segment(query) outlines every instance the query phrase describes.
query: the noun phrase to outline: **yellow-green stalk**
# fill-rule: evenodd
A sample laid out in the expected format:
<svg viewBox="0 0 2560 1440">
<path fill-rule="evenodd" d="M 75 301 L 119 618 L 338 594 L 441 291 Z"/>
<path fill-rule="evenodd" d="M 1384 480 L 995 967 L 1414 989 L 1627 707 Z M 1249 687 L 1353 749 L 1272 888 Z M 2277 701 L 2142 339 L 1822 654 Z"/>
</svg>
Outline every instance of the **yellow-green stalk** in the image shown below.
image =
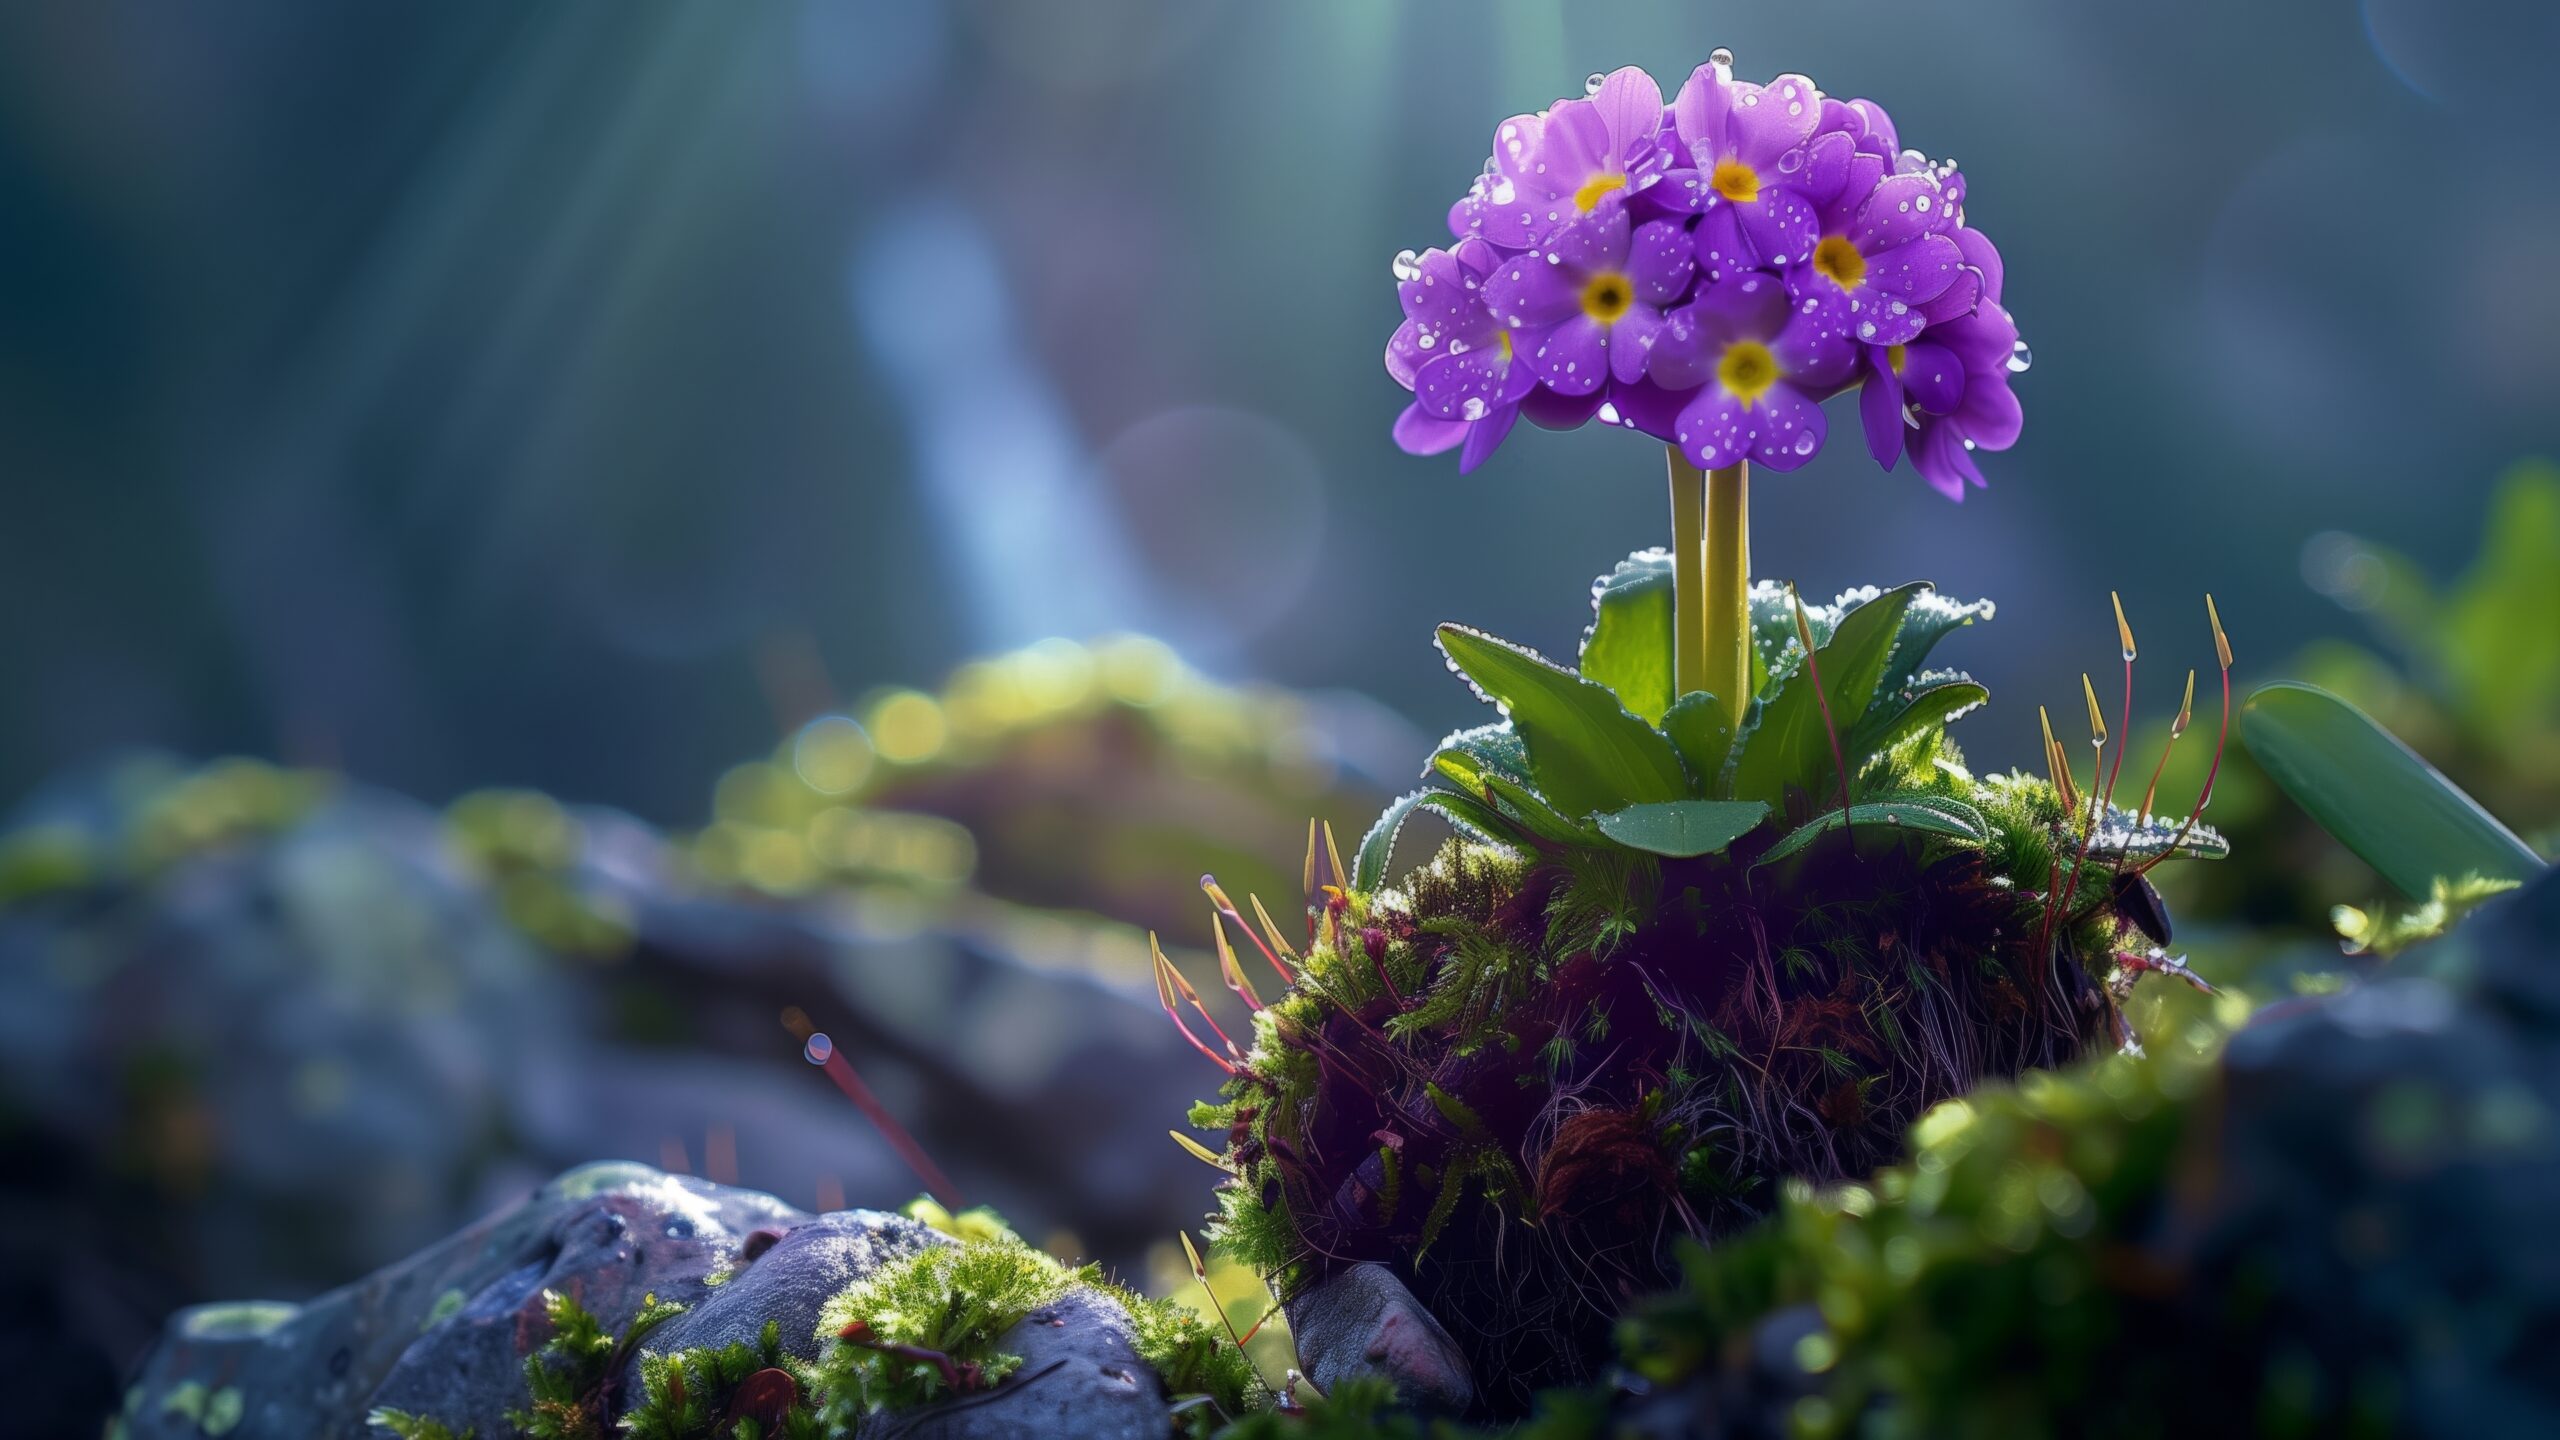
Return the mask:
<svg viewBox="0 0 2560 1440">
<path fill-rule="evenodd" d="M 1750 697 L 1749 548 L 1747 506 L 1748 462 L 1704 473 L 1673 447 L 1668 451 L 1674 530 L 1675 682 L 1680 694 L 1704 691 L 1714 695 L 1726 725 L 1737 729 Z"/>
</svg>

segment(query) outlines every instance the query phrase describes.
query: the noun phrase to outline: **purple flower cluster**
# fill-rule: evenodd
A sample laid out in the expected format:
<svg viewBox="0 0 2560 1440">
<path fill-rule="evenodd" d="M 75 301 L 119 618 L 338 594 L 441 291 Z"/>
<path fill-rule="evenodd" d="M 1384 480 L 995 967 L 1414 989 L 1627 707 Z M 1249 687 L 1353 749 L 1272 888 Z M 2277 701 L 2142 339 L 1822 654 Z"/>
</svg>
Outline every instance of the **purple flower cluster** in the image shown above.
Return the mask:
<svg viewBox="0 0 2560 1440">
<path fill-rule="evenodd" d="M 1748 461 L 1792 471 L 1818 452 L 1828 433 L 1823 401 L 1854 388 L 1869 450 L 1888 471 L 1903 457 L 1950 499 L 1985 483 L 1971 452 L 2009 448 L 2022 424 L 2011 381 L 2028 357 L 2001 299 L 2002 263 L 1990 240 L 1964 223 L 1965 180 L 1955 167 L 1900 148 L 1891 119 L 1874 101 L 1828 98 L 1801 74 L 1757 84 L 1734 81 L 1722 50 L 1665 105 L 1656 81 L 1634 66 L 1591 80 L 1586 96 L 1501 122 L 1486 168 L 1449 214 L 1452 245 L 1396 258 L 1403 321 L 1386 347 L 1388 372 L 1415 397 L 1394 425 L 1398 444 L 1415 455 L 1460 449 L 1462 472 L 1491 455 L 1521 416 L 1552 429 L 1598 420 L 1655 435 L 1707 470 Z"/>
</svg>

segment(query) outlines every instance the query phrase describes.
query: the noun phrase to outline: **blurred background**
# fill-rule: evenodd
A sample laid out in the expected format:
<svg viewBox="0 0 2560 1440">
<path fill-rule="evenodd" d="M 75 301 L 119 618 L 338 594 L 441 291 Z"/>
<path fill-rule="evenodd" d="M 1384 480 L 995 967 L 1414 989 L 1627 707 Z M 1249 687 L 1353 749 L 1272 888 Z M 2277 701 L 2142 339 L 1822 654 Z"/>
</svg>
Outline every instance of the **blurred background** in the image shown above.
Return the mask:
<svg viewBox="0 0 2560 1440">
<path fill-rule="evenodd" d="M 1391 255 L 1431 244 L 1498 122 L 1630 62 L 1674 85 L 1714 47 L 1890 104 L 1906 142 L 1962 163 L 2034 356 L 2025 439 L 1960 508 L 1845 444 L 1754 489 L 1758 569 L 1816 592 L 1916 577 L 2001 602 L 1998 623 L 1949 650 L 1999 701 L 1963 731 L 1977 763 L 2028 762 L 2036 709 L 2113 659 L 2112 588 L 2145 640 L 2147 709 L 2165 720 L 2178 669 L 2211 664 L 2199 593 L 2216 593 L 2249 682 L 2302 673 L 2351 691 L 2526 829 L 2560 814 L 2550 647 L 2484 662 L 2481 635 L 2551 630 L 2560 483 L 2524 461 L 2560 450 L 2560 166 L 2537 105 L 2560 11 L 2532 0 L 2172 0 L 2141 6 L 1821 0 L 1792 4 L 1146 0 L 351 6 L 97 0 L 0 8 L 0 796 L 22 801 L 0 860 L 13 1298 L 34 1297 L 85 1404 L 170 1303 L 243 1291 L 303 1294 L 401 1253 L 559 1164 L 604 1153 L 728 1170 L 799 1203 L 893 1203 L 915 1187 L 770 1021 L 784 1003 L 865 1042 L 877 1083 L 969 1187 L 1061 1245 L 1143 1269 L 1205 1204 L 1205 1180 L 1160 1138 L 1107 1165 L 1213 1078 L 1154 1018 L 1139 926 L 1204 946 L 1201 868 L 1287 901 L 1311 814 L 1354 838 L 1440 732 L 1477 718 L 1427 643 L 1451 619 L 1569 654 L 1591 576 L 1665 533 L 1658 455 L 1631 435 L 1522 432 L 1473 477 L 1393 448 Z M 2260 884 L 2224 880 L 2221 909 L 2308 935 L 2370 879 L 2270 834 Z M 2250 824 L 2246 774 L 2216 819 Z"/>
</svg>

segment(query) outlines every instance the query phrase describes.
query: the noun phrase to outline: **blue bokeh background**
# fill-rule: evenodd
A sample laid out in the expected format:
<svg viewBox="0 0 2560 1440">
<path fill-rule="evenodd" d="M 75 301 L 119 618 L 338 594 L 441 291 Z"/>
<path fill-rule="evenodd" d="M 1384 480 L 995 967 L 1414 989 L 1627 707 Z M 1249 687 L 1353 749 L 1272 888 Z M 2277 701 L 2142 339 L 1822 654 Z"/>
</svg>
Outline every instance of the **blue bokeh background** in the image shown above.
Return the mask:
<svg viewBox="0 0 2560 1440">
<path fill-rule="evenodd" d="M 1758 569 L 1817 591 L 1923 575 L 2004 608 L 1958 655 L 2006 701 L 1970 725 L 1969 745 L 1996 764 L 2027 758 L 2035 708 L 2114 656 L 2106 592 L 2118 588 L 2167 673 L 2210 656 L 2198 592 L 2213 589 L 2258 679 L 2300 640 L 2357 623 L 2302 581 L 2302 542 L 2331 528 L 2378 534 L 2439 569 L 2466 554 L 2497 468 L 2560 445 L 2560 166 L 2541 104 L 2560 11 L 2533 0 L 2181 0 L 2135 5 L 1817 0 L 1783 6 L 1240 0 L 359 6 L 92 0 L 0 8 L 0 790 L 132 742 L 327 763 L 434 800 L 480 783 L 526 783 L 675 823 L 699 818 L 720 768 L 770 745 L 806 693 L 932 680 L 963 656 L 1053 633 L 1161 632 L 1212 672 L 1371 692 L 1434 733 L 1475 710 L 1426 647 L 1443 618 L 1565 649 L 1590 575 L 1665 532 L 1657 456 L 1623 434 L 1523 435 L 1475 477 L 1396 453 L 1385 434 L 1401 398 L 1377 360 L 1395 316 L 1388 257 L 1430 242 L 1497 122 L 1625 62 L 1676 81 L 1720 43 L 1749 77 L 1789 68 L 1891 105 L 1907 143 L 1962 160 L 2034 354 L 2025 440 L 1961 508 L 1838 442 L 1809 469 L 1756 487 Z"/>
</svg>

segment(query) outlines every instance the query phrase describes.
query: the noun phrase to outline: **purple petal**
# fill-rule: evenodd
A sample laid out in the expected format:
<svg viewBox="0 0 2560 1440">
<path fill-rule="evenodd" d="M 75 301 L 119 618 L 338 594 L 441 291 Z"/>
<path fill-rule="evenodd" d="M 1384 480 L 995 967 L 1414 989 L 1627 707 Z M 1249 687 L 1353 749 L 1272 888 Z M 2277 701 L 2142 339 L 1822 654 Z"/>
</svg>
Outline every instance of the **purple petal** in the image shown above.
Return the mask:
<svg viewBox="0 0 2560 1440">
<path fill-rule="evenodd" d="M 1464 273 L 1466 279 L 1474 283 L 1468 288 L 1480 288 L 1482 281 L 1494 271 L 1507 257 L 1492 245 L 1478 237 L 1467 237 L 1459 240 L 1451 249 L 1452 254 Z"/>
<path fill-rule="evenodd" d="M 1674 439 L 1689 460 L 1702 469 L 1718 469 L 1736 464 L 1750 456 L 1758 436 L 1757 422 L 1752 410 L 1720 386 L 1710 385 L 1697 392 L 1674 420 Z"/>
<path fill-rule="evenodd" d="M 1737 87 L 1730 118 L 1737 158 L 1759 170 L 1772 173 L 1783 155 L 1809 141 L 1821 119 L 1820 93 L 1808 78 L 1796 74 L 1781 75 L 1762 87 Z"/>
<path fill-rule="evenodd" d="M 1392 434 L 1399 448 L 1412 455 L 1436 455 L 1458 445 L 1466 438 L 1469 427 L 1466 422 L 1441 420 L 1425 413 L 1418 403 L 1406 406 L 1394 424 Z"/>
<path fill-rule="evenodd" d="M 1534 165 L 1544 137 L 1546 117 L 1539 114 L 1523 114 L 1509 117 L 1497 126 L 1494 139 L 1493 157 L 1498 173 L 1517 179 L 1534 173 Z"/>
<path fill-rule="evenodd" d="M 1788 322 L 1769 343 L 1772 352 L 1790 382 L 1808 392 L 1826 393 L 1845 383 L 1853 372 L 1859 352 L 1857 346 L 1825 324 L 1820 313 L 1806 313 L 1800 308 L 1790 312 Z"/>
<path fill-rule="evenodd" d="M 1957 230 L 1955 237 L 1966 262 L 1981 272 L 1984 296 L 1996 302 L 2001 298 L 2004 266 L 1997 250 L 1983 233 L 1968 226 Z"/>
<path fill-rule="evenodd" d="M 1675 131 L 1697 169 L 1711 170 L 1718 161 L 1734 156 L 1734 148 L 1730 120 L 1735 88 L 1712 63 L 1697 67 L 1674 98 L 1672 110 Z"/>
<path fill-rule="evenodd" d="M 1647 304 L 1630 307 L 1609 330 L 1607 340 L 1611 377 L 1622 383 L 1632 384 L 1646 373 L 1649 355 L 1666 324 L 1661 313 Z"/>
<path fill-rule="evenodd" d="M 1490 341 L 1493 326 L 1480 300 L 1478 280 L 1464 270 L 1450 252 L 1433 248 L 1419 258 L 1419 277 L 1397 283 L 1398 296 L 1405 315 L 1418 329 L 1418 347 L 1425 352 L 1439 348 L 1442 341 L 1452 337 L 1470 345 Z"/>
<path fill-rule="evenodd" d="M 1608 394 L 1608 404 L 1618 417 L 1615 423 L 1641 432 L 1668 443 L 1676 439 L 1677 417 L 1692 397 L 1684 390 L 1667 389 L 1651 380 L 1632 384 L 1613 385 Z"/>
<path fill-rule="evenodd" d="M 1882 469 L 1890 471 L 1902 454 L 1907 428 L 1903 412 L 1903 389 L 1900 377 L 1894 371 L 1881 347 L 1870 352 L 1868 371 L 1860 387 L 1859 408 L 1864 435 L 1871 455 Z"/>
<path fill-rule="evenodd" d="M 1692 236 L 1694 252 L 1702 273 L 1711 279 L 1718 279 L 1756 268 L 1759 258 L 1742 232 L 1735 205 L 1718 199 L 1710 202 Z"/>
<path fill-rule="evenodd" d="M 1696 258 L 1690 237 L 1681 221 L 1667 219 L 1649 222 L 1636 228 L 1627 254 L 1626 270 L 1639 298 L 1650 305 L 1663 306 L 1675 302 L 1688 290 L 1696 272 Z"/>
<path fill-rule="evenodd" d="M 1907 344 L 1921 334 L 1927 323 L 1925 315 L 1917 308 L 1901 300 L 1879 294 L 1862 285 L 1851 298 L 1854 313 L 1853 336 L 1860 344 L 1887 345 Z"/>
<path fill-rule="evenodd" d="M 1817 211 L 1819 227 L 1824 234 L 1848 234 L 1867 200 L 1889 172 L 1888 162 L 1883 158 L 1859 152 L 1851 154 L 1847 174 L 1837 194 Z"/>
<path fill-rule="evenodd" d="M 1486 282 L 1483 295 L 1497 325 L 1515 330 L 1547 328 L 1579 313 L 1581 284 L 1579 277 L 1566 275 L 1561 266 L 1548 264 L 1531 254 L 1514 258 Z"/>
<path fill-rule="evenodd" d="M 1617 269 L 1625 263 L 1631 241 L 1631 217 L 1623 196 L 1614 194 L 1589 213 L 1567 221 L 1553 232 L 1539 258 L 1552 266 L 1583 276 L 1596 271 Z"/>
<path fill-rule="evenodd" d="M 2005 371 L 2019 337 L 2015 323 L 1998 303 L 1986 299 L 1979 302 L 1973 312 L 1938 328 L 1934 337 L 1956 353 L 1970 376 Z"/>
<path fill-rule="evenodd" d="M 1431 358 L 1419 368 L 1415 397 L 1428 413 L 1443 419 L 1480 420 L 1499 403 L 1515 367 L 1503 359 L 1498 348 L 1491 347 Z"/>
<path fill-rule="evenodd" d="M 1857 99 L 1849 102 L 1850 108 L 1858 113 L 1863 122 L 1859 148 L 1863 151 L 1881 157 L 1893 157 L 1900 149 L 1896 129 L 1890 117 L 1882 107 L 1871 100 Z"/>
<path fill-rule="evenodd" d="M 1532 390 L 1521 403 L 1520 412 L 1543 429 L 1566 430 L 1577 428 L 1591 420 L 1605 400 L 1606 391 L 1597 390 L 1585 395 L 1566 396 L 1541 387 Z"/>
<path fill-rule="evenodd" d="M 1648 373 L 1655 387 L 1677 392 L 1687 392 L 1704 383 L 1711 376 L 1722 347 L 1722 339 L 1712 337 L 1697 305 L 1692 304 L 1666 314 L 1649 357 Z"/>
<path fill-rule="evenodd" d="M 1954 416 L 1967 438 L 1980 448 L 1999 452 L 2013 447 L 2022 432 L 2023 412 L 2003 370 L 1993 377 L 1969 376 L 1962 401 Z"/>
<path fill-rule="evenodd" d="M 1386 369 L 1399 385 L 1409 391 L 1415 389 L 1418 371 L 1429 355 L 1415 343 L 1420 328 L 1413 321 L 1405 320 L 1392 335 L 1384 355 Z"/>
<path fill-rule="evenodd" d="M 1579 396 L 1595 393 L 1609 378 L 1606 329 L 1589 315 L 1576 314 L 1530 343 L 1528 361 L 1542 383 L 1560 395 Z"/>
<path fill-rule="evenodd" d="M 1937 298 L 1955 283 L 1962 270 L 1962 252 L 1954 240 L 1946 235 L 1932 234 L 1867 256 L 1866 285 L 1874 290 L 1915 305 Z"/>
<path fill-rule="evenodd" d="M 1955 411 L 1967 388 L 1967 379 L 1960 359 L 1946 347 L 1925 340 L 1905 346 L 1897 384 L 1910 402 L 1926 412 L 1942 415 Z"/>
<path fill-rule="evenodd" d="M 1987 483 L 1969 452 L 1965 450 L 1952 422 L 1942 420 L 1924 424 L 1912 443 L 1912 458 L 1915 468 L 1937 490 L 1951 500 L 1962 502 L 1968 480 L 1975 488 L 1987 488 Z"/>
<path fill-rule="evenodd" d="M 1606 132 L 1608 154 L 1623 168 L 1641 146 L 1649 146 L 1660 129 L 1664 107 L 1658 84 L 1641 68 L 1628 65 L 1608 74 L 1590 102 Z"/>
<path fill-rule="evenodd" d="M 1453 237 L 1464 238 L 1482 235 L 1486 228 L 1488 202 L 1487 197 L 1493 181 L 1480 175 L 1464 195 L 1452 205 L 1447 214 L 1447 227 Z"/>
<path fill-rule="evenodd" d="M 1683 167 L 1665 170 L 1636 197 L 1642 214 L 1686 215 L 1697 213 L 1705 204 L 1709 193 L 1706 173 L 1694 168 Z"/>
<path fill-rule="evenodd" d="M 1982 274 L 1971 266 L 1959 267 L 1955 281 L 1943 294 L 1919 307 L 1930 326 L 1944 324 L 1968 315 L 1975 309 L 1983 291 Z"/>
<path fill-rule="evenodd" d="M 1788 384 L 1782 383 L 1769 389 L 1754 406 L 1757 436 L 1751 452 L 1754 459 L 1773 471 L 1791 471 L 1807 463 L 1827 439 L 1827 417 L 1819 402 Z"/>
<path fill-rule="evenodd" d="M 1849 136 L 1835 132 L 1818 135 L 1801 149 L 1781 158 L 1778 166 L 1781 183 L 1799 192 L 1820 211 L 1838 198 L 1849 179 L 1855 145 Z"/>
<path fill-rule="evenodd" d="M 1801 264 L 1809 259 L 1818 234 L 1817 219 L 1812 206 L 1793 190 L 1782 186 L 1763 186 L 1756 202 L 1735 206 L 1742 229 L 1757 256 L 1780 267 Z"/>
<path fill-rule="evenodd" d="M 1563 101 L 1550 108 L 1539 149 L 1530 166 L 1530 172 L 1551 194 L 1569 195 L 1594 174 L 1612 171 L 1611 137 L 1604 120 L 1590 101 Z"/>
<path fill-rule="evenodd" d="M 1862 254 L 1874 255 L 1945 227 L 1950 219 L 1935 177 L 1922 172 L 1889 176 L 1879 183 L 1867 199 L 1848 233 Z"/>
<path fill-rule="evenodd" d="M 1535 169 L 1547 122 L 1539 115 L 1517 115 L 1502 121 L 1495 131 L 1493 176 L 1481 183 L 1482 199 L 1468 231 L 1510 248 L 1526 248 L 1543 235 L 1547 223 L 1537 217 L 1547 207 L 1552 191 Z M 1460 214 L 1452 212 L 1452 229 L 1457 229 Z"/>
<path fill-rule="evenodd" d="M 1941 189 L 1945 204 L 1951 213 L 1961 215 L 1968 190 L 1966 179 L 1960 170 L 1950 168 L 1940 175 Z"/>
<path fill-rule="evenodd" d="M 1702 288 L 1691 310 L 1695 324 L 1709 346 L 1716 349 L 1736 338 L 1767 339 L 1785 327 L 1788 307 L 1786 289 L 1777 277 L 1758 272 L 1745 272 Z"/>
<path fill-rule="evenodd" d="M 1507 436 L 1519 417 L 1519 408 L 1514 406 L 1498 410 L 1467 426 L 1459 466 L 1462 475 L 1472 471 L 1494 452 Z"/>
</svg>

